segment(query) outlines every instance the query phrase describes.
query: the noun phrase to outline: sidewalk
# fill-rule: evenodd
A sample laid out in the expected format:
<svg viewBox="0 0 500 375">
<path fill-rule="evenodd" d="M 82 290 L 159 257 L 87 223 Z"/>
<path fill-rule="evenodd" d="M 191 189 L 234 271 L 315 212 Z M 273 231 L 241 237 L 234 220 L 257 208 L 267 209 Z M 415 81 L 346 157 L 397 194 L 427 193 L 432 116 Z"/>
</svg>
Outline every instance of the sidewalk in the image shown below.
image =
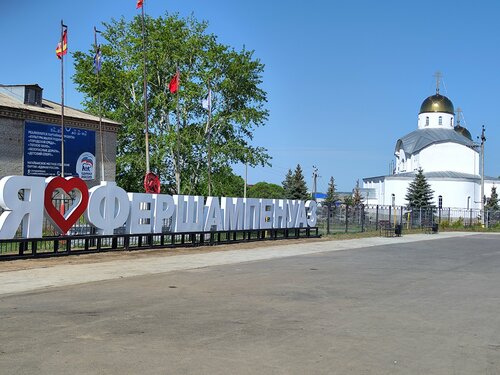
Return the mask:
<svg viewBox="0 0 500 375">
<path fill-rule="evenodd" d="M 419 241 L 429 241 L 447 238 L 473 235 L 476 233 L 464 232 L 444 232 L 437 234 L 415 234 L 392 238 L 385 238 L 377 237 L 348 240 L 309 242 L 305 241 L 299 244 L 288 244 L 269 246 L 264 242 L 258 248 L 231 250 L 223 250 L 222 246 L 214 248 L 212 252 L 196 254 L 165 256 L 157 253 L 145 257 L 81 264 L 58 264 L 48 267 L 42 263 L 40 268 L 36 268 L 2 272 L 3 263 L 0 263 L 0 295 L 13 294 L 35 290 L 129 277 L 214 266 L 279 258 L 333 251 L 356 249 L 384 245 L 394 245 Z"/>
</svg>

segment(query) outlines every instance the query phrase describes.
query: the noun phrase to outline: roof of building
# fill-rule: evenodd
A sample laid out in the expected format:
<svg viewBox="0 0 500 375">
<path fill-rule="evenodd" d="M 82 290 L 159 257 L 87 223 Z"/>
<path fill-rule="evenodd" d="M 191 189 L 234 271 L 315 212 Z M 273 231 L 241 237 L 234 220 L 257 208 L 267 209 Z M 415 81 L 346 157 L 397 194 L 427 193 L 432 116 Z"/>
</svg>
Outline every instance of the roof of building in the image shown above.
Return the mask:
<svg viewBox="0 0 500 375">
<path fill-rule="evenodd" d="M 428 179 L 447 179 L 472 180 L 477 181 L 481 179 L 480 175 L 476 175 L 458 172 L 452 171 L 438 171 L 434 172 L 424 172 L 424 176 Z M 414 179 L 416 175 L 416 172 L 407 172 L 403 173 L 389 175 L 379 176 L 364 178 L 363 181 L 366 182 L 374 180 L 384 180 L 389 178 L 392 179 Z M 489 176 L 485 176 L 486 181 L 500 182 L 500 178 Z"/>
<path fill-rule="evenodd" d="M 434 95 L 430 96 L 424 100 L 421 106 L 419 114 L 425 113 L 440 112 L 454 115 L 454 108 L 453 104 L 450 99 L 444 96 L 437 93 Z"/>
<path fill-rule="evenodd" d="M 455 126 L 454 130 L 469 139 L 472 140 L 472 136 L 468 129 L 464 127 L 460 126 L 462 125 L 459 125 Z"/>
<path fill-rule="evenodd" d="M 58 103 L 44 99 L 42 101 L 42 106 L 40 106 L 25 104 L 23 99 L 21 100 L 15 98 L 9 95 L 0 92 L 0 107 L 4 107 L 40 113 L 41 114 L 54 115 L 61 116 L 61 105 Z M 64 115 L 72 118 L 99 122 L 99 117 L 71 107 L 65 106 L 64 109 Z M 121 125 L 120 123 L 103 117 L 102 121 L 108 124 L 115 125 Z M 30 85 L 8 85 L 17 87 L 22 86 L 38 86 L 35 84 Z"/>
<path fill-rule="evenodd" d="M 439 143 L 444 143 L 448 142 L 461 144 L 465 146 L 472 147 L 476 145 L 474 142 L 463 135 L 457 132 L 453 129 L 448 129 L 429 128 L 425 129 L 418 129 L 410 133 L 399 139 L 396 143 L 395 152 L 402 148 L 406 154 L 413 154 L 432 144 Z"/>
</svg>

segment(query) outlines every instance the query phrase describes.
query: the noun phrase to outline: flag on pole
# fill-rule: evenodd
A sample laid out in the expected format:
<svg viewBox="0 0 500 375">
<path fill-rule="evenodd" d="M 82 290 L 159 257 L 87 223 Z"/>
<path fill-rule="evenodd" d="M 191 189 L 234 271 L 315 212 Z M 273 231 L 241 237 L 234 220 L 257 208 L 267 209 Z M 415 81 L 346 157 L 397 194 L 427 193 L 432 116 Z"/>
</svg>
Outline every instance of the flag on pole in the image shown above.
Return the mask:
<svg viewBox="0 0 500 375">
<path fill-rule="evenodd" d="M 137 0 L 136 9 L 139 9 L 143 7 L 143 4 L 144 0 Z"/>
<path fill-rule="evenodd" d="M 180 72 L 177 70 L 176 74 L 174 75 L 170 81 L 169 85 L 169 89 L 170 93 L 174 93 L 178 91 L 179 87 L 180 79 Z"/>
<path fill-rule="evenodd" d="M 202 100 L 202 105 L 205 110 L 210 111 L 211 105 L 211 91 L 209 88 L 208 94 L 206 98 Z"/>
<path fill-rule="evenodd" d="M 101 60 L 102 58 L 101 53 L 100 46 L 97 46 L 97 49 L 94 58 L 94 73 L 97 74 L 101 69 Z"/>
<path fill-rule="evenodd" d="M 62 56 L 67 54 L 67 29 L 64 29 L 62 36 L 62 40 L 57 44 L 56 50 L 56 54 L 57 58 L 62 59 Z"/>
</svg>

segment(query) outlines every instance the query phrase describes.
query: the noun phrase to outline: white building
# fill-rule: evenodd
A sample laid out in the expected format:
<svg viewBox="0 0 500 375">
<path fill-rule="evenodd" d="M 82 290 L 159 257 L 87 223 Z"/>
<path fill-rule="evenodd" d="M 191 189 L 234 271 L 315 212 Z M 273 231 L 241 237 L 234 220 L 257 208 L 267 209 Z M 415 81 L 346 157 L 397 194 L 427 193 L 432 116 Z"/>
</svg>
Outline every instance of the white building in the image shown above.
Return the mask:
<svg viewBox="0 0 500 375">
<path fill-rule="evenodd" d="M 472 141 L 471 133 L 460 125 L 459 119 L 455 122 L 455 113 L 453 104 L 446 96 L 440 95 L 438 88 L 436 94 L 425 99 L 422 103 L 418 117 L 417 129 L 397 140 L 395 148 L 395 166 L 391 175 L 363 178 L 363 194 L 368 204 L 395 205 L 401 206 L 409 203 L 404 199 L 409 185 L 414 179 L 417 171 L 421 168 L 434 193 L 434 204 L 438 205 L 440 198 L 443 207 L 472 208 L 481 209 L 481 190 L 480 145 Z M 484 193 L 486 197 L 490 197 L 492 185 L 500 185 L 500 179 L 485 176 Z"/>
</svg>

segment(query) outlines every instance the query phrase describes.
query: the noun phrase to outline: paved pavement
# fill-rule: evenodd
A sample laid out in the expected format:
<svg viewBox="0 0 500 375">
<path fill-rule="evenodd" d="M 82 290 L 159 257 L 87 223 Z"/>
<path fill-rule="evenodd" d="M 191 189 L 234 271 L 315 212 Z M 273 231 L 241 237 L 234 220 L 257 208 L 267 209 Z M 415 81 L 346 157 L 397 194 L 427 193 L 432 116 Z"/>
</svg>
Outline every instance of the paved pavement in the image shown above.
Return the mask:
<svg viewBox="0 0 500 375">
<path fill-rule="evenodd" d="M 407 236 L 400 238 L 308 243 L 270 248 L 184 256 L 162 257 L 1 273 L 0 318 L 0 374 L 333 374 L 500 374 L 500 236 L 492 234 L 473 235 L 441 233 L 437 235 Z"/>
<path fill-rule="evenodd" d="M 129 259 L 90 264 L 66 264 L 44 268 L 2 272 L 2 263 L 0 263 L 0 295 L 5 294 L 16 293 L 39 289 L 56 287 L 135 276 L 160 273 L 219 265 L 311 254 L 320 252 L 344 250 L 392 244 L 401 244 L 424 240 L 429 241 L 452 237 L 470 236 L 471 232 L 444 232 L 437 235 L 433 234 L 415 234 L 389 238 L 377 237 L 339 241 L 331 241 L 315 242 L 278 246 L 263 246 L 258 248 L 229 251 L 217 251 L 210 253 L 185 255 L 172 257 L 156 256 L 133 260 Z"/>
</svg>

